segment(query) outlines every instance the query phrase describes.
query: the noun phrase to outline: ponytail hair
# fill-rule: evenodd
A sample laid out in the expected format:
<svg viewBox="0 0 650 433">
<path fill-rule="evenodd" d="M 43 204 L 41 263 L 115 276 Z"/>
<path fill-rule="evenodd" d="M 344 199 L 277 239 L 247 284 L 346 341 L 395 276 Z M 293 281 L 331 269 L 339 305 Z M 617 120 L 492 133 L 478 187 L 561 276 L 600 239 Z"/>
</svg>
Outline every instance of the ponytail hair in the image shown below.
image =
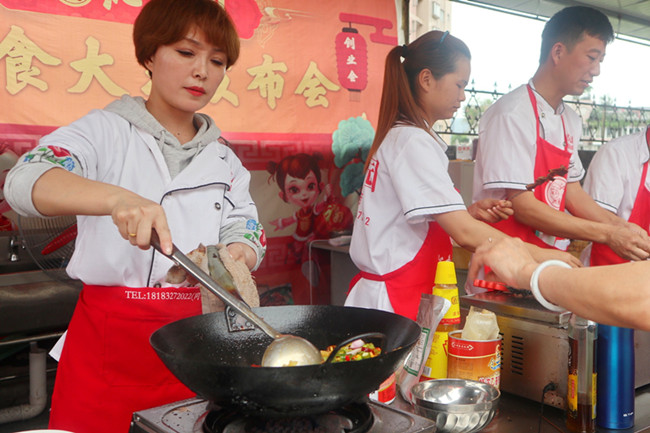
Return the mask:
<svg viewBox="0 0 650 433">
<path fill-rule="evenodd" d="M 447 32 L 435 31 L 430 31 L 421 36 L 410 44 L 394 47 L 389 51 L 385 62 L 384 77 L 378 122 L 374 139 L 365 164 L 364 171 L 368 168 L 371 159 L 392 127 L 399 122 L 416 126 L 427 131 L 433 126 L 426 123 L 423 109 L 418 105 L 416 97 L 417 91 L 417 78 L 422 69 L 428 69 L 436 79 L 455 71 L 457 59 L 461 56 L 471 60 L 471 55 L 469 49 L 465 43 Z"/>
</svg>

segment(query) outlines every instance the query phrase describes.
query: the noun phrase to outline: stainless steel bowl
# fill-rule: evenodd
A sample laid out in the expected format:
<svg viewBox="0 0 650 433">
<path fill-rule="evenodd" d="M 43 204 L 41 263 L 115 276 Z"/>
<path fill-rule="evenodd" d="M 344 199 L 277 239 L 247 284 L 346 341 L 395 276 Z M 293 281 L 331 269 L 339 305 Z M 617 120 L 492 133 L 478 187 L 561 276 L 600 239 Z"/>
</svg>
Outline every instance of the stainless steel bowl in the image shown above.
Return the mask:
<svg viewBox="0 0 650 433">
<path fill-rule="evenodd" d="M 477 381 L 461 379 L 438 379 L 420 382 L 411 389 L 412 397 L 412 403 L 417 414 L 436 421 L 436 432 L 451 433 L 468 433 L 477 432 L 484 428 L 491 421 L 495 415 L 500 395 L 500 391 L 494 386 Z"/>
</svg>

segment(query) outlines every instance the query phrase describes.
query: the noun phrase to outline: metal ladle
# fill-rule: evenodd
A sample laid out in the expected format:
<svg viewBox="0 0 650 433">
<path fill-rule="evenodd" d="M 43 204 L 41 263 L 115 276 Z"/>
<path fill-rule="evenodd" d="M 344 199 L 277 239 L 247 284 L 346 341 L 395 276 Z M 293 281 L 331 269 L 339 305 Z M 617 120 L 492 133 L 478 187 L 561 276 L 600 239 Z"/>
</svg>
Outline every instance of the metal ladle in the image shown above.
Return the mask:
<svg viewBox="0 0 650 433">
<path fill-rule="evenodd" d="M 172 245 L 172 254 L 163 253 L 157 233 L 152 231 L 150 242 L 153 248 L 170 259 L 192 276 L 207 289 L 217 296 L 234 310 L 259 328 L 273 339 L 272 343 L 265 350 L 261 364 L 264 367 L 275 367 L 309 365 L 322 363 L 323 361 L 320 351 L 306 339 L 297 336 L 286 334 L 282 334 L 274 329 L 261 318 L 255 314 L 245 302 L 237 298 L 217 284 L 207 273 L 202 270 L 174 245 Z"/>
</svg>

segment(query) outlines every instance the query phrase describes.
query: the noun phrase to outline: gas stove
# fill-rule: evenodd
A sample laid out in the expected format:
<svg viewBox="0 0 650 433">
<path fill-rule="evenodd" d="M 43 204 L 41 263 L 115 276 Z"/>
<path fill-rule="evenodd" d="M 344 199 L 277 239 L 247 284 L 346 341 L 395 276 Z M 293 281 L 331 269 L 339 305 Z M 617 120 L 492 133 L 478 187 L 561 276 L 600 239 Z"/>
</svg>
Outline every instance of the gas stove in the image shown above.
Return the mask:
<svg viewBox="0 0 650 433">
<path fill-rule="evenodd" d="M 134 413 L 131 425 L 130 433 L 232 433 L 243 432 L 290 431 L 289 428 L 302 433 L 309 430 L 299 425 L 305 422 L 310 425 L 309 429 L 314 432 L 333 433 L 363 432 L 370 433 L 435 433 L 435 424 L 432 420 L 376 402 L 370 401 L 354 404 L 331 413 L 314 417 L 307 420 L 287 420 L 292 426 L 275 424 L 286 422 L 282 420 L 252 420 L 218 409 L 212 409 L 212 405 L 206 400 L 195 398 L 145 410 Z"/>
</svg>

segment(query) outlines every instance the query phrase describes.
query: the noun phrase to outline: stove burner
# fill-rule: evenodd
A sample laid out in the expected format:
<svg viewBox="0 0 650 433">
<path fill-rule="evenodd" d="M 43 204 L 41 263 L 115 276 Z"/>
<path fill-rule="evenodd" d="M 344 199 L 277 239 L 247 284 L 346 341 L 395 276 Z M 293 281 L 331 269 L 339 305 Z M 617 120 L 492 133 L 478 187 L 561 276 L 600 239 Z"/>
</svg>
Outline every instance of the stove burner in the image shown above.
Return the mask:
<svg viewBox="0 0 650 433">
<path fill-rule="evenodd" d="M 208 433 L 301 433 L 359 433 L 368 432 L 373 425 L 374 419 L 372 412 L 367 403 L 353 403 L 344 407 L 336 409 L 324 414 L 312 416 L 298 417 L 293 418 L 263 419 L 243 417 L 235 411 L 213 410 L 208 413 L 203 424 L 203 432 Z"/>
<path fill-rule="evenodd" d="M 217 407 L 200 398 L 192 398 L 157 407 L 134 412 L 130 433 L 204 433 L 209 432 L 210 423 L 205 425 L 206 418 L 210 415 L 210 421 L 217 415 L 209 413 Z M 368 406 L 373 417 L 368 423 L 370 428 L 365 433 L 434 433 L 435 425 L 433 421 L 416 415 L 410 412 L 411 406 L 401 400 L 399 395 L 393 406 L 385 405 L 370 401 L 364 401 Z M 355 428 L 353 419 L 335 427 L 323 427 L 335 432 L 349 433 L 351 428 Z M 241 431 L 245 430 L 221 426 L 223 432 Z M 336 418 L 337 414 L 328 416 Z M 361 426 L 356 429 L 363 431 Z M 223 414 L 223 409 L 217 409 Z M 345 410 L 351 410 L 347 406 Z"/>
</svg>

